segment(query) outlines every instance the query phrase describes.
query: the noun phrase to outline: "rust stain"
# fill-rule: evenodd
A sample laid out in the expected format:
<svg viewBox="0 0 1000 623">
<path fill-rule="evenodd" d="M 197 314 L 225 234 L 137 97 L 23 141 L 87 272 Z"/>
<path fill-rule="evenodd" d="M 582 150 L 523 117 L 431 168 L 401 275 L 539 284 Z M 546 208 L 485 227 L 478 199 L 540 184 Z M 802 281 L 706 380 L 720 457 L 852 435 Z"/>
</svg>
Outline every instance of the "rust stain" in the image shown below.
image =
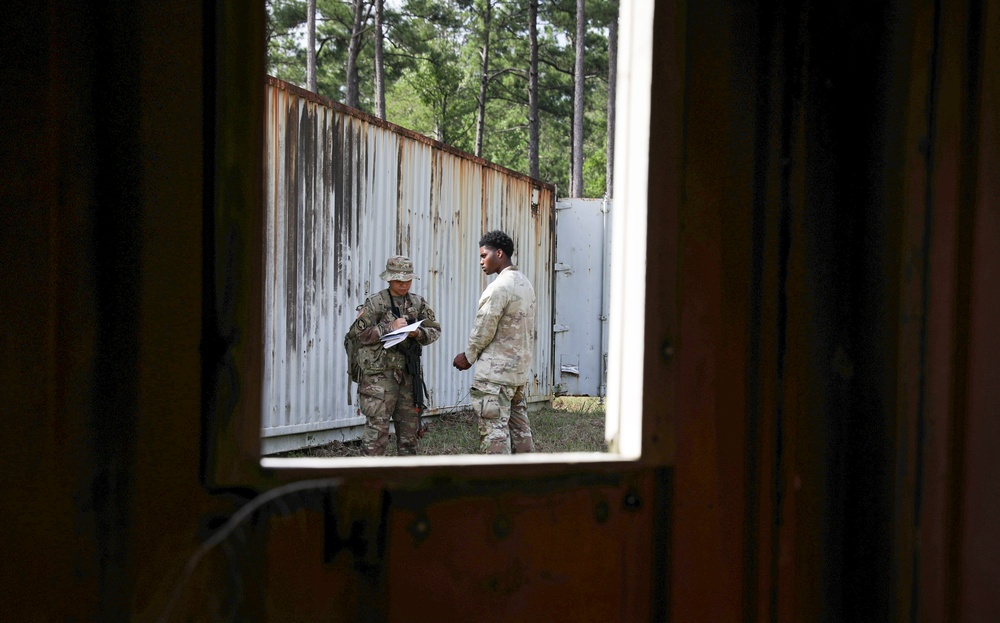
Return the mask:
<svg viewBox="0 0 1000 623">
<path fill-rule="evenodd" d="M 285 249 L 298 249 L 297 226 L 298 219 L 297 152 L 295 147 L 298 143 L 299 126 L 298 122 L 299 108 L 296 102 L 291 102 L 286 115 L 285 172 L 285 208 L 287 216 L 285 226 Z M 285 296 L 286 350 L 289 360 L 294 359 L 297 351 L 297 298 L 296 289 L 288 286 L 297 282 L 297 264 L 293 258 L 286 258 L 285 269 L 285 279 L 286 289 Z"/>
<path fill-rule="evenodd" d="M 345 105 L 271 76 L 266 76 L 266 84 L 294 95 L 304 100 L 316 103 L 329 108 L 341 114 L 376 126 L 420 143 L 426 144 L 439 151 L 450 153 L 463 159 L 477 164 L 483 167 L 495 170 L 509 176 L 540 184 L 555 190 L 554 184 L 532 178 L 527 175 L 507 168 L 451 146 L 440 142 L 406 128 L 375 117 L 363 111 Z"/>
</svg>

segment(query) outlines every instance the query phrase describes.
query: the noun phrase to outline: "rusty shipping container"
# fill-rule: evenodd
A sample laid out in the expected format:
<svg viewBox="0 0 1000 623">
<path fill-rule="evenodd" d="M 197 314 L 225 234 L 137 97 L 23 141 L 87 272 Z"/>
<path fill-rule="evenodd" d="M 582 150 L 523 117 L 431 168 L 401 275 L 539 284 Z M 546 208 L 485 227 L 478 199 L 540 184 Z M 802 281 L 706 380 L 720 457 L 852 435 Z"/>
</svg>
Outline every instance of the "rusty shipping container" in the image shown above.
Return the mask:
<svg viewBox="0 0 1000 623">
<path fill-rule="evenodd" d="M 466 406 L 473 374 L 455 372 L 450 361 L 466 345 L 480 294 L 489 281 L 478 266 L 478 239 L 484 231 L 501 228 L 515 239 L 514 263 L 531 278 L 538 300 L 537 336 L 529 401 L 547 401 L 552 395 L 552 297 L 555 188 L 271 77 L 267 78 L 266 154 L 266 198 L 265 341 L 262 440 L 265 454 L 359 435 L 364 419 L 357 413 L 356 386 L 349 387 L 342 339 L 366 296 L 388 285 L 379 279 L 387 257 L 396 253 L 411 256 L 420 279 L 411 290 L 426 297 L 443 325 L 441 338 L 424 350 L 425 379 L 430 393 L 430 415 Z"/>
</svg>

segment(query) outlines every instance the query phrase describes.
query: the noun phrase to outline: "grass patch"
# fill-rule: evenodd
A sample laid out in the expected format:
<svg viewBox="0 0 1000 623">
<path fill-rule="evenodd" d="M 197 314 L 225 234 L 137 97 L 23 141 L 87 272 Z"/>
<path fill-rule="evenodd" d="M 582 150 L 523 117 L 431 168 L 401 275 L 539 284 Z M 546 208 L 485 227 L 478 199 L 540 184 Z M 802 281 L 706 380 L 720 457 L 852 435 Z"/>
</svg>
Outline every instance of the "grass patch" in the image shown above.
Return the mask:
<svg viewBox="0 0 1000 623">
<path fill-rule="evenodd" d="M 554 399 L 551 408 L 544 408 L 533 414 L 529 414 L 536 451 L 549 453 L 564 452 L 606 452 L 607 446 L 604 438 L 605 428 L 605 404 L 599 398 L 562 396 Z"/>
<path fill-rule="evenodd" d="M 554 399 L 550 406 L 528 413 L 537 452 L 553 453 L 568 452 L 605 452 L 607 448 L 604 438 L 605 420 L 605 405 L 599 398 L 562 396 Z M 428 423 L 428 429 L 418 446 L 418 455 L 450 455 L 478 453 L 478 431 L 476 417 L 471 410 L 441 415 Z M 360 441 L 337 442 L 274 455 L 285 457 L 341 457 L 362 456 Z M 395 436 L 391 435 L 386 456 L 396 456 Z"/>
</svg>

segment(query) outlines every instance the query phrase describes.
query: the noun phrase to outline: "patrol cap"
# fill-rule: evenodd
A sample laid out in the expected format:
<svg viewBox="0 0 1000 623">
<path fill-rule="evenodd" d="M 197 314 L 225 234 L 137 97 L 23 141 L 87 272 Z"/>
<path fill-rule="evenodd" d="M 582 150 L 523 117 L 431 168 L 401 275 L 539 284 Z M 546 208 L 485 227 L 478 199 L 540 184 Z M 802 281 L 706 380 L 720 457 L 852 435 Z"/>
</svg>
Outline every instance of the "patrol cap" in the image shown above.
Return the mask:
<svg viewBox="0 0 1000 623">
<path fill-rule="evenodd" d="M 380 274 L 380 278 L 385 281 L 408 281 L 419 278 L 413 271 L 413 264 L 409 257 L 399 255 L 395 255 L 388 258 L 385 271 Z"/>
</svg>

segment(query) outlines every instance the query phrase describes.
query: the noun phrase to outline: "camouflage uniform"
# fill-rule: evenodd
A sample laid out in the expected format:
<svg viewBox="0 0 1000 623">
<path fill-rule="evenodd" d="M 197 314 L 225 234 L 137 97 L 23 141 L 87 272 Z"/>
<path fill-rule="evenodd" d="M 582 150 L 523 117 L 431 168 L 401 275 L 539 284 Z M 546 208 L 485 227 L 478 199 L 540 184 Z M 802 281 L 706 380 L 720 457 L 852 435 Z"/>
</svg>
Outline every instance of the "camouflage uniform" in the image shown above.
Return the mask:
<svg viewBox="0 0 1000 623">
<path fill-rule="evenodd" d="M 526 453 L 534 450 L 524 393 L 525 386 L 530 379 L 535 325 L 535 294 L 532 286 L 524 274 L 512 267 L 508 267 L 486 288 L 480 299 L 475 324 L 464 352 L 469 363 L 478 362 L 470 395 L 473 407 L 479 419 L 480 452 L 494 454 Z"/>
<path fill-rule="evenodd" d="M 412 293 L 393 298 L 401 317 L 423 321 L 417 338 L 409 338 L 400 345 L 385 349 L 380 340 L 381 336 L 391 331 L 391 324 L 398 317 L 393 313 L 389 290 L 382 290 L 368 297 L 359 315 L 350 328 L 350 333 L 356 336 L 361 345 L 357 355 L 363 371 L 358 387 L 360 409 L 366 420 L 363 442 L 365 455 L 385 455 L 388 440 L 390 419 L 395 423 L 398 455 L 415 455 L 421 418 L 413 399 L 413 377 L 407 372 L 405 357 L 398 349 L 413 339 L 424 347 L 440 337 L 440 326 L 432 309 L 423 297 Z M 399 256 L 390 259 L 383 277 L 398 278 L 389 269 L 394 260 L 409 260 Z M 412 272 L 412 264 L 408 264 L 408 270 Z"/>
</svg>

